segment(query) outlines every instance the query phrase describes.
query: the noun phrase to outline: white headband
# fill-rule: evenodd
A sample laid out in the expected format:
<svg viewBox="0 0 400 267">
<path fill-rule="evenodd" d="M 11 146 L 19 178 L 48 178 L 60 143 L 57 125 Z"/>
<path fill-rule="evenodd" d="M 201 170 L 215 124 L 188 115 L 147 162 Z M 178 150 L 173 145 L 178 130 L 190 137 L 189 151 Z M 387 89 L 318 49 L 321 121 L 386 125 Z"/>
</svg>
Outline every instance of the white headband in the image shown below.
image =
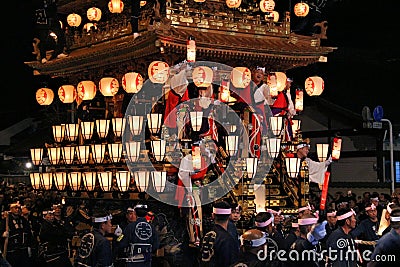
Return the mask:
<svg viewBox="0 0 400 267">
<path fill-rule="evenodd" d="M 376 209 L 376 206 L 373 204 L 372 203 L 370 207 L 366 207 L 365 210 L 365 211 L 374 210 Z"/>
<path fill-rule="evenodd" d="M 271 209 L 267 209 L 266 211 L 274 215 L 278 215 L 279 216 L 280 215 L 282 211 L 281 210 L 277 211 Z"/>
<path fill-rule="evenodd" d="M 299 212 L 301 212 L 307 210 L 311 210 L 311 206 L 308 204 L 307 206 L 299 208 L 298 211 Z"/>
<path fill-rule="evenodd" d="M 107 215 L 109 216 L 101 217 L 93 218 L 93 222 L 96 223 L 107 222 L 107 221 L 112 219 L 112 215 Z"/>
<path fill-rule="evenodd" d="M 265 234 L 260 238 L 252 240 L 245 240 L 250 242 L 252 243 L 250 243 L 252 247 L 257 247 L 262 245 L 266 243 L 266 238 Z M 244 239 L 241 237 L 240 236 L 241 242 L 242 246 L 244 242 Z"/>
<path fill-rule="evenodd" d="M 143 204 L 138 204 L 133 208 L 136 209 L 147 209 L 147 205 Z"/>
<path fill-rule="evenodd" d="M 294 223 L 294 221 L 291 225 L 292 228 L 297 228 L 299 226 L 298 223 Z"/>
<path fill-rule="evenodd" d="M 128 209 L 127 207 L 127 212 L 133 212 L 135 210 L 133 208 L 129 207 Z"/>
<path fill-rule="evenodd" d="M 300 149 L 304 147 L 310 147 L 310 145 L 306 143 L 301 143 L 297 145 L 297 149 Z"/>
<path fill-rule="evenodd" d="M 400 217 L 392 217 L 389 219 L 393 222 L 400 222 Z"/>
<path fill-rule="evenodd" d="M 263 222 L 257 222 L 256 220 L 255 225 L 258 227 L 264 227 L 269 225 L 273 221 L 273 217 L 269 218 L 267 221 Z"/>
<path fill-rule="evenodd" d="M 352 215 L 356 215 L 356 214 L 352 208 L 351 211 L 348 212 L 339 216 L 337 216 L 337 220 L 341 220 L 351 217 Z"/>
<path fill-rule="evenodd" d="M 213 212 L 214 214 L 229 215 L 231 214 L 231 208 L 226 209 L 222 208 L 213 208 Z"/>
<path fill-rule="evenodd" d="M 299 227 L 301 225 L 309 225 L 314 224 L 318 222 L 318 218 L 306 218 L 304 219 L 298 219 L 298 223 Z"/>
</svg>

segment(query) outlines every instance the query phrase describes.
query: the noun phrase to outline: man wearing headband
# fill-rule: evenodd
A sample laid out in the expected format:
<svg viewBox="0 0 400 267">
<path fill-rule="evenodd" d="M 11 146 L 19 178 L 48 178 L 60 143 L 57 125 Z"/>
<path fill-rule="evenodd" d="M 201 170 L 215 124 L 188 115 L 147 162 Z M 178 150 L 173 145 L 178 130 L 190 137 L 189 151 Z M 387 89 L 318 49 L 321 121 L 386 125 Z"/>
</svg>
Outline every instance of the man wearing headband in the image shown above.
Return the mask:
<svg viewBox="0 0 400 267">
<path fill-rule="evenodd" d="M 277 251 L 286 247 L 286 244 L 285 239 L 281 231 L 278 231 L 274 222 L 276 217 L 280 216 L 280 212 L 275 211 L 270 209 L 267 210 L 269 211 L 264 212 L 260 212 L 256 214 L 255 219 L 255 228 L 265 233 L 267 237 L 271 238 L 276 244 L 276 246 L 274 247 L 269 247 L 269 250 L 275 249 Z"/>
<path fill-rule="evenodd" d="M 269 261 L 267 245 L 267 239 L 265 233 L 257 229 L 250 229 L 245 232 L 241 237 L 241 245 L 240 249 L 238 263 L 234 266 L 245 266 L 243 265 L 239 265 L 239 263 L 244 264 L 247 266 L 267 266 L 268 261 Z"/>
<path fill-rule="evenodd" d="M 231 214 L 231 207 L 229 203 L 225 201 L 219 201 L 214 204 L 213 211 L 214 225 L 211 231 L 204 235 L 202 242 L 200 251 L 201 255 L 201 259 L 202 265 L 223 267 L 221 266 L 230 266 L 236 262 L 238 258 L 239 248 L 238 243 L 227 230 L 229 217 Z"/>
<path fill-rule="evenodd" d="M 236 203 L 233 203 L 231 206 L 231 214 L 229 218 L 228 225 L 227 229 L 230 234 L 238 241 L 238 245 L 240 246 L 240 235 L 237 227 L 237 223 L 240 219 L 241 215 L 241 211 L 242 209 L 240 205 Z"/>
<path fill-rule="evenodd" d="M 325 172 L 326 172 L 328 167 L 332 162 L 332 158 L 331 156 L 326 160 L 322 162 L 317 162 L 313 160 L 308 157 L 310 146 L 308 142 L 302 141 L 304 142 L 300 142 L 297 146 L 297 157 L 301 159 L 306 161 L 308 166 L 309 172 L 309 178 L 310 182 L 313 182 L 318 184 L 321 189 L 323 185 L 324 184 Z"/>
<path fill-rule="evenodd" d="M 321 244 L 323 248 L 325 248 L 326 242 L 332 232 L 338 228 L 337 222 L 337 218 L 336 214 L 337 212 L 333 209 L 329 209 L 327 212 L 326 217 L 327 215 L 327 223 L 325 227 L 326 232 L 326 236 L 321 240 Z"/>
<path fill-rule="evenodd" d="M 355 212 L 348 208 L 339 210 L 336 214 L 338 228 L 332 232 L 326 242 L 327 254 L 327 260 L 328 266 L 347 267 L 357 267 L 357 251 L 355 247 L 355 243 L 353 237 L 349 234 L 356 226 L 357 221 Z"/>
<path fill-rule="evenodd" d="M 377 215 L 378 221 L 380 221 L 384 207 L 379 203 L 379 196 L 373 195 L 373 197 L 371 199 L 371 203 L 375 205 L 377 211 Z"/>
<path fill-rule="evenodd" d="M 119 242 L 123 237 L 123 232 L 129 224 L 135 221 L 136 221 L 137 217 L 133 207 L 128 207 L 126 210 L 125 219 L 118 225 L 117 226 L 114 232 L 113 245 L 113 252 L 115 260 L 114 265 L 116 267 L 124 267 L 125 265 L 125 260 L 127 256 L 126 252 L 123 250 L 118 248 L 117 242 Z"/>
<path fill-rule="evenodd" d="M 151 267 L 152 259 L 152 254 L 156 252 L 159 247 L 160 243 L 159 236 L 156 230 L 153 225 L 148 222 L 145 218 L 149 210 L 147 204 L 137 204 L 134 208 L 134 212 L 136 213 L 137 219 L 133 222 L 128 225 L 123 232 L 123 237 L 118 245 L 119 249 L 129 249 L 130 254 L 126 260 L 126 267 L 133 267 L 137 266 L 144 267 Z"/>
<path fill-rule="evenodd" d="M 299 255 L 299 258 L 290 258 L 290 266 L 300 266 L 309 267 L 318 266 L 317 258 L 318 260 L 317 251 L 317 246 L 322 238 L 326 235 L 325 226 L 327 222 L 318 223 L 318 219 L 314 214 L 309 214 L 298 220 L 300 234 L 298 238 L 290 247 L 289 255 Z"/>
<path fill-rule="evenodd" d="M 392 202 L 387 204 L 386 212 L 384 216 L 385 220 L 387 221 L 389 225 L 382 231 L 382 236 L 391 231 L 392 227 L 391 228 L 391 223 L 390 219 L 391 215 L 393 209 L 400 207 L 398 204 Z"/>
<path fill-rule="evenodd" d="M 377 217 L 377 211 L 375 205 L 370 203 L 365 206 L 365 212 L 368 217 L 362 220 L 356 228 L 350 232 L 350 233 L 354 239 L 358 239 L 364 241 L 375 241 L 379 239 L 378 233 L 379 227 L 380 222 Z M 367 250 L 372 251 L 374 249 L 373 245 L 365 244 L 359 244 L 360 254 Z M 363 266 L 367 266 L 365 260 Z"/>
<path fill-rule="evenodd" d="M 399 265 L 400 255 L 400 207 L 394 207 L 390 215 L 391 227 L 393 228 L 385 235 L 384 235 L 378 240 L 376 245 L 371 256 L 372 261 L 368 263 L 368 267 L 376 267 L 385 266 L 383 267 L 397 266 Z M 383 261 L 383 259 L 392 259 L 387 261 Z"/>
<path fill-rule="evenodd" d="M 105 236 L 112 233 L 112 216 L 105 212 L 98 212 L 93 216 L 92 220 L 93 230 L 89 233 L 84 235 L 81 240 L 81 245 L 78 250 L 78 254 L 75 260 L 75 266 L 79 267 L 94 266 L 113 267 L 113 262 L 111 244 L 109 240 Z M 52 265 L 55 266 L 59 265 Z"/>
</svg>

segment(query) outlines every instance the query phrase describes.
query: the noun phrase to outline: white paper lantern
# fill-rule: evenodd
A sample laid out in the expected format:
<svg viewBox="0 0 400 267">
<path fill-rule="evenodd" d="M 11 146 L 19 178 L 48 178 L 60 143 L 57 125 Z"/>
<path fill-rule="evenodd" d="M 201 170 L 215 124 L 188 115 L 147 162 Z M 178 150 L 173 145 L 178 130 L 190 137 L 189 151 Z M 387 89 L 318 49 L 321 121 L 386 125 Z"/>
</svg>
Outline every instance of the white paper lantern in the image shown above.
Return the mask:
<svg viewBox="0 0 400 267">
<path fill-rule="evenodd" d="M 99 21 L 101 19 L 102 13 L 100 9 L 95 7 L 92 7 L 87 10 L 87 17 L 89 20 L 90 21 Z"/>
<path fill-rule="evenodd" d="M 74 13 L 67 15 L 67 21 L 68 25 L 72 27 L 76 27 L 80 26 L 82 20 L 80 15 Z"/>
<path fill-rule="evenodd" d="M 206 66 L 199 66 L 193 69 L 192 76 L 194 84 L 198 87 L 208 87 L 212 84 L 213 80 L 213 73 L 212 69 Z"/>
<path fill-rule="evenodd" d="M 251 70 L 246 67 L 235 67 L 231 72 L 230 77 L 232 84 L 237 88 L 244 88 L 248 86 L 250 84 L 251 80 Z"/>
<path fill-rule="evenodd" d="M 137 93 L 142 89 L 143 85 L 143 77 L 138 73 L 134 72 L 130 72 L 125 74 L 124 75 L 122 78 L 122 86 L 124 90 L 128 93 Z"/>
<path fill-rule="evenodd" d="M 297 3 L 294 7 L 294 14 L 299 17 L 304 17 L 308 15 L 309 11 L 309 5 L 307 3 L 301 2 L 299 3 Z"/>
<path fill-rule="evenodd" d="M 120 0 L 110 0 L 108 4 L 109 11 L 112 13 L 121 13 L 123 11 L 124 7 L 124 3 Z"/>
<path fill-rule="evenodd" d="M 116 95 L 119 89 L 119 83 L 117 79 L 110 77 L 105 77 L 101 79 L 99 83 L 99 90 L 103 95 L 104 96 L 112 96 Z"/>
<path fill-rule="evenodd" d="M 76 98 L 76 91 L 75 86 L 71 85 L 61 85 L 58 90 L 58 94 L 59 98 L 62 103 L 73 103 Z"/>
<path fill-rule="evenodd" d="M 78 97 L 83 100 L 91 100 L 95 97 L 97 89 L 95 83 L 92 81 L 82 81 L 78 83 L 77 88 Z"/>
<path fill-rule="evenodd" d="M 51 89 L 47 88 L 41 88 L 36 91 L 36 101 L 41 105 L 49 105 L 53 102 L 54 98 L 54 93 Z"/>
<path fill-rule="evenodd" d="M 229 8 L 238 8 L 241 4 L 242 1 L 240 0 L 226 0 L 226 3 Z"/>
<path fill-rule="evenodd" d="M 168 80 L 170 72 L 169 70 L 169 66 L 167 63 L 160 61 L 154 61 L 152 62 L 151 62 L 148 68 L 148 75 L 151 82 L 161 84 L 165 83 Z"/>
<path fill-rule="evenodd" d="M 317 96 L 321 95 L 324 90 L 324 81 L 321 77 L 317 76 L 311 76 L 313 77 L 308 77 L 305 82 L 305 89 L 306 93 L 310 96 Z"/>
<path fill-rule="evenodd" d="M 272 0 L 261 0 L 260 3 L 260 8 L 262 12 L 270 12 L 274 10 L 275 6 L 275 2 Z"/>
</svg>

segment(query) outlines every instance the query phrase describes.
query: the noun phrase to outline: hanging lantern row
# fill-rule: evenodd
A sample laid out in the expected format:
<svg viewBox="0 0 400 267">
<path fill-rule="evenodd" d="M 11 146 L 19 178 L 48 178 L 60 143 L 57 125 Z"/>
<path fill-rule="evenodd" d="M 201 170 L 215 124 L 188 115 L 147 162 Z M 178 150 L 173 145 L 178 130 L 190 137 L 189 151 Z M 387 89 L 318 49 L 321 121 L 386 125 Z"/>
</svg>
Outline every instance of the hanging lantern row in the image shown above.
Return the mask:
<svg viewBox="0 0 400 267">
<path fill-rule="evenodd" d="M 62 191 L 66 190 L 68 186 L 74 191 L 93 191 L 96 189 L 96 185 L 99 185 L 102 191 L 107 192 L 113 191 L 113 181 L 115 177 L 117 187 L 119 191 L 124 192 L 128 191 L 133 183 L 135 183 L 140 191 L 144 192 L 148 190 L 150 182 L 151 181 L 153 188 L 158 192 L 164 192 L 166 181 L 166 171 L 136 171 L 132 173 L 129 171 L 116 171 L 114 176 L 112 171 L 87 171 L 85 172 L 30 172 L 30 178 L 32 187 L 36 190 L 52 190 L 54 186 L 57 190 Z"/>
<path fill-rule="evenodd" d="M 126 125 L 128 125 L 131 133 L 133 136 L 137 136 L 142 133 L 144 116 L 136 115 L 127 115 L 126 118 L 98 119 L 94 121 L 82 121 L 76 124 L 72 123 L 70 124 L 52 125 L 54 139 L 57 144 L 64 141 L 75 142 L 80 134 L 86 142 L 91 139 L 95 130 L 97 133 L 99 138 L 105 138 L 108 136 L 111 125 L 114 135 L 119 139 L 125 131 Z M 147 126 L 152 134 L 156 136 L 159 132 L 162 124 L 162 114 L 156 113 L 146 114 L 147 120 Z M 202 113 L 194 116 L 200 116 L 198 124 L 194 125 L 194 128 L 201 127 Z M 193 120 L 197 121 L 198 120 L 193 117 Z"/>
<path fill-rule="evenodd" d="M 91 100 L 95 97 L 97 90 L 96 84 L 92 81 L 86 80 L 78 83 L 77 89 L 72 85 L 63 85 L 59 88 L 58 93 L 59 99 L 64 103 L 72 103 L 75 99 L 87 100 Z M 150 81 L 157 84 L 163 84 L 169 79 L 170 73 L 169 65 L 161 61 L 152 61 L 148 68 L 148 73 Z M 198 87 L 208 87 L 212 84 L 214 76 L 212 68 L 205 66 L 198 66 L 193 69 L 192 76 L 194 84 Z M 230 74 L 230 81 L 235 88 L 245 88 L 251 83 L 251 71 L 246 67 L 234 67 Z M 267 77 L 267 83 L 270 89 L 270 93 L 271 97 L 277 97 L 278 93 L 282 91 L 286 88 L 287 77 L 285 73 L 281 72 L 270 72 Z M 144 80 L 140 74 L 135 72 L 127 72 L 122 78 L 122 87 L 128 93 L 137 93 L 142 89 Z M 305 84 L 305 90 L 309 96 L 320 96 L 324 90 L 324 82 L 322 78 L 318 76 L 307 77 Z M 99 83 L 99 91 L 105 96 L 112 96 L 116 95 L 119 89 L 119 83 L 117 79 L 110 77 L 103 77 Z M 41 105 L 50 105 L 54 99 L 54 94 L 52 90 L 48 88 L 39 88 L 36 93 L 36 100 Z M 296 91 L 296 110 L 300 112 L 303 108 L 303 96 L 302 91 Z M 229 90 L 228 83 L 225 89 Z M 229 100 L 229 95 L 224 97 Z M 224 81 L 220 81 L 222 86 Z"/>
<path fill-rule="evenodd" d="M 58 92 L 58 97 L 62 103 L 73 103 L 76 99 L 85 100 L 92 100 L 96 96 L 97 90 L 96 84 L 92 81 L 86 80 L 78 83 L 77 87 L 70 85 L 63 85 L 59 87 Z M 136 93 L 140 91 L 143 85 L 143 80 L 142 76 L 138 73 L 134 72 L 130 72 L 125 74 L 122 78 L 122 86 L 124 90 L 128 93 Z M 99 90 L 103 96 L 112 96 L 116 95 L 119 89 L 119 83 L 117 79 L 110 77 L 103 77 L 99 82 Z M 49 88 L 39 88 L 36 93 L 36 98 L 37 102 L 41 105 L 49 105 L 53 102 L 54 98 L 54 92 Z"/>
<path fill-rule="evenodd" d="M 127 141 L 124 146 L 122 143 L 113 143 L 99 144 L 62 146 L 43 148 L 34 148 L 30 149 L 32 163 L 37 166 L 42 165 L 45 152 L 51 165 L 58 165 L 63 164 L 70 165 L 79 162 L 79 164 L 100 164 L 110 161 L 110 163 L 120 163 L 124 154 L 129 163 L 133 163 L 139 160 L 141 148 L 141 143 L 138 141 Z M 166 149 L 166 141 L 161 139 L 151 141 L 151 147 L 155 160 L 160 162 L 164 160 Z M 108 155 L 108 159 L 106 159 L 106 155 Z"/>
</svg>

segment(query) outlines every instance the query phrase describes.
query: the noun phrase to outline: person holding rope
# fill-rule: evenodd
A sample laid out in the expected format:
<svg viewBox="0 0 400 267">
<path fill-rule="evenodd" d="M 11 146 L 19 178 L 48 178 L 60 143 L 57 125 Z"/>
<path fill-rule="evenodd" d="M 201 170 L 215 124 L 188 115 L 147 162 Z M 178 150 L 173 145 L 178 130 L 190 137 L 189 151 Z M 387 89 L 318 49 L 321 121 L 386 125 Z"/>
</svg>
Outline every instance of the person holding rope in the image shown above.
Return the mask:
<svg viewBox="0 0 400 267">
<path fill-rule="evenodd" d="M 356 226 L 356 215 L 354 211 L 348 208 L 345 208 L 337 211 L 336 215 L 338 228 L 331 233 L 326 242 L 326 247 L 328 252 L 326 256 L 327 258 L 327 266 L 336 267 L 356 267 L 357 263 L 358 253 L 355 247 L 355 243 L 353 237 L 349 234 Z"/>
</svg>

